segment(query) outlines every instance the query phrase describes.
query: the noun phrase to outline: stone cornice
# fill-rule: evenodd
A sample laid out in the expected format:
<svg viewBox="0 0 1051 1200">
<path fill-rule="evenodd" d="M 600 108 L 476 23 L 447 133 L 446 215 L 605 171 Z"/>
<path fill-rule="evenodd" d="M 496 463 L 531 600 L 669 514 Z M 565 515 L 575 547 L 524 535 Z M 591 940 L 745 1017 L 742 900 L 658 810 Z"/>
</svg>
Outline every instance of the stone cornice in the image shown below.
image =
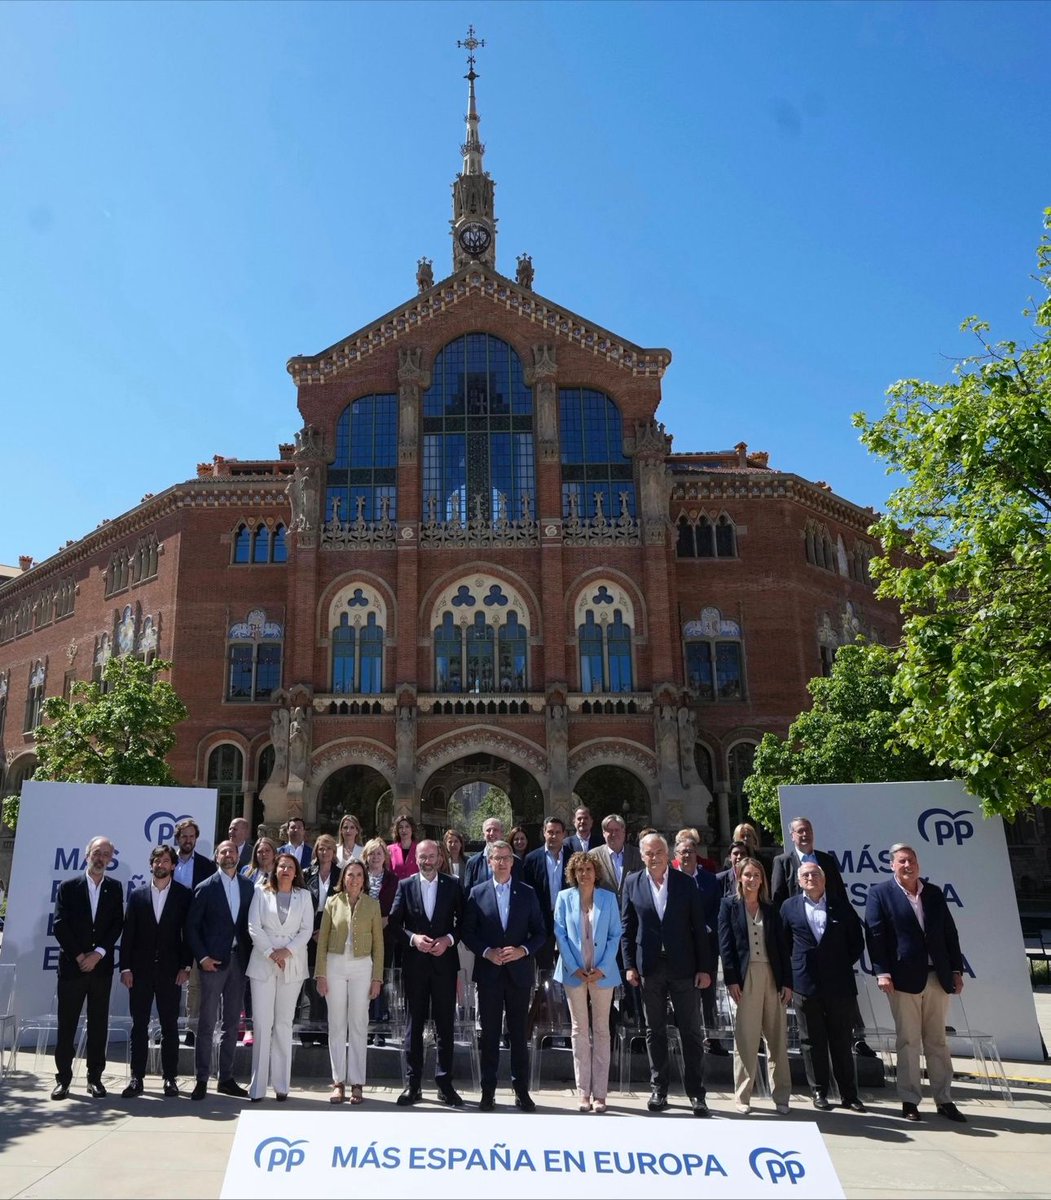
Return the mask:
<svg viewBox="0 0 1051 1200">
<path fill-rule="evenodd" d="M 672 467 L 671 503 L 687 501 L 718 501 L 738 499 L 783 499 L 804 505 L 809 509 L 866 532 L 879 516 L 873 510 L 856 505 L 800 476 L 776 471 L 751 471 L 739 473 L 728 471 L 690 473 L 688 480 L 677 474 Z"/>
<path fill-rule="evenodd" d="M 119 544 L 154 526 L 157 521 L 183 508 L 239 508 L 278 507 L 288 510 L 287 477 L 268 474 L 256 476 L 196 478 L 174 485 L 144 501 L 119 517 L 107 521 L 89 533 L 13 579 L 0 583 L 0 605 L 33 590 L 48 578 L 68 572 L 72 567 L 111 545 Z"/>
<path fill-rule="evenodd" d="M 507 311 L 516 312 L 548 336 L 574 344 L 636 376 L 662 377 L 672 358 L 669 349 L 644 349 L 587 320 L 486 267 L 475 262 L 315 356 L 295 356 L 288 361 L 287 369 L 297 386 L 324 383 L 336 379 L 375 352 L 417 331 L 423 324 L 473 295 L 481 295 Z"/>
</svg>

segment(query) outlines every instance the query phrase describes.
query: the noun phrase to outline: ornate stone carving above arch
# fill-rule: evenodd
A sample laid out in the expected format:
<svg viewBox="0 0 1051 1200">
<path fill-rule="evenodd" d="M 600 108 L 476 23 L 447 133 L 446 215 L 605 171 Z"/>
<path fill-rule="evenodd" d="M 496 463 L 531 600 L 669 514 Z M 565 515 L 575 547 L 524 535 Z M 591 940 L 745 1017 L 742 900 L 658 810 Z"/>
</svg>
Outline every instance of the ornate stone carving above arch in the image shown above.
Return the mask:
<svg viewBox="0 0 1051 1200">
<path fill-rule="evenodd" d="M 619 739 L 595 739 L 578 746 L 571 754 L 569 760 L 569 772 L 571 783 L 574 787 L 582 775 L 596 765 L 610 765 L 622 767 L 637 774 L 652 795 L 657 785 L 657 761 L 653 750 L 640 743 Z"/>
<path fill-rule="evenodd" d="M 509 615 L 514 612 L 522 624 L 529 628 L 531 634 L 536 635 L 531 616 L 532 608 L 526 597 L 513 583 L 483 569 L 460 575 L 441 590 L 432 604 L 427 628 L 432 629 L 441 624 L 446 613 L 451 613 L 455 624 L 466 625 L 471 623 L 478 612 L 484 613 L 488 623 L 496 627 L 504 625 Z"/>
<path fill-rule="evenodd" d="M 355 579 L 340 588 L 331 601 L 328 611 L 328 628 L 332 629 L 339 624 L 341 615 L 346 613 L 351 624 L 355 625 L 362 624 L 370 611 L 376 614 L 377 623 L 385 629 L 389 626 L 386 601 L 380 591 L 362 579 Z"/>
<path fill-rule="evenodd" d="M 476 725 L 433 740 L 419 750 L 416 760 L 417 782 L 421 783 L 437 769 L 468 755 L 486 753 L 504 758 L 531 773 L 542 786 L 546 784 L 548 772 L 547 756 L 539 746 L 513 735 L 482 725 Z"/>
<path fill-rule="evenodd" d="M 594 612 L 596 620 L 601 622 L 619 610 L 626 625 L 637 628 L 635 603 L 626 585 L 611 574 L 604 574 L 590 580 L 577 591 L 573 611 L 573 629 L 584 623 L 588 610 Z"/>
<path fill-rule="evenodd" d="M 372 767 L 381 774 L 393 788 L 396 771 L 395 755 L 387 746 L 377 740 L 359 737 L 352 737 L 334 740 L 323 745 L 313 752 L 311 763 L 311 790 L 316 796 L 327 779 L 337 771 L 347 766 L 362 764 Z"/>
</svg>

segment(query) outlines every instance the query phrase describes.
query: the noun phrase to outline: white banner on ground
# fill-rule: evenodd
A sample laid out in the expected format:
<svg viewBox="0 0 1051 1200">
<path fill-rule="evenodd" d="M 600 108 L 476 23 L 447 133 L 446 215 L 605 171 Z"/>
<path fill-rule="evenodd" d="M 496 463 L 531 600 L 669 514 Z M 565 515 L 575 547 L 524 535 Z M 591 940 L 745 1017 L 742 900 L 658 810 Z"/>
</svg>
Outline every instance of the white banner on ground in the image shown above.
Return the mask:
<svg viewBox="0 0 1051 1200">
<path fill-rule="evenodd" d="M 962 998 L 950 1000 L 948 1023 L 960 1028 L 964 1010 L 970 1028 L 994 1035 L 1001 1057 L 1024 1061 L 1042 1061 L 1041 1044 L 1002 819 L 983 819 L 980 805 L 958 781 L 866 784 L 796 785 L 779 787 L 784 845 L 791 848 L 788 826 L 794 816 L 807 816 L 814 826 L 815 848 L 832 853 L 840 865 L 850 899 L 863 919 L 868 888 L 891 877 L 889 846 L 903 841 L 917 852 L 922 877 L 942 888 L 957 927 L 966 964 Z M 879 1026 L 894 1028 L 887 1000 L 877 989 L 866 952 L 859 974 Z M 868 1006 L 862 996 L 861 1011 L 867 1018 Z"/>
<path fill-rule="evenodd" d="M 22 1017 L 49 1012 L 56 992 L 58 947 L 51 926 L 57 889 L 62 882 L 85 869 L 84 849 L 94 836 L 111 838 L 116 851 L 109 874 L 121 882 L 125 894 L 149 881 L 149 850 L 158 843 L 172 844 L 175 824 L 186 815 L 194 818 L 202 832 L 196 851 L 211 857 L 217 798 L 216 790 L 62 783 L 29 781 L 23 784 L 2 950 L 3 964 L 16 963 L 15 1012 Z M 114 984 L 110 1010 L 117 1015 L 127 1014 L 127 990 Z"/>
<path fill-rule="evenodd" d="M 844 1195 L 816 1124 L 780 1121 L 689 1122 L 636 1116 L 601 1119 L 576 1115 L 508 1117 L 464 1110 L 456 1114 L 439 1111 L 391 1114 L 292 1111 L 287 1113 L 244 1112 L 240 1115 L 221 1193 L 222 1200 L 265 1200 L 269 1197 L 324 1196 L 328 1200 L 367 1196 L 437 1200 L 475 1195 L 534 1199 L 538 1196 L 573 1196 L 575 1200 L 623 1195 L 659 1195 L 664 1200 L 704 1197 L 840 1197 Z"/>
</svg>

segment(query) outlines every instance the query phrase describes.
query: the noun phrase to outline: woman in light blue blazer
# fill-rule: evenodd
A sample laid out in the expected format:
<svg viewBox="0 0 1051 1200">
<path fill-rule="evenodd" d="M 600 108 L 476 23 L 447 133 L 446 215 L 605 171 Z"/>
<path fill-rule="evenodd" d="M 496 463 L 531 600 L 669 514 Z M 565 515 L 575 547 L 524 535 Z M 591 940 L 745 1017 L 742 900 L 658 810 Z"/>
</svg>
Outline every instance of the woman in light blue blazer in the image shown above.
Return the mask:
<svg viewBox="0 0 1051 1200">
<path fill-rule="evenodd" d="M 622 935 L 622 925 L 616 893 L 596 887 L 598 865 L 589 853 L 576 852 L 568 861 L 565 874 L 571 885 L 558 893 L 554 911 L 554 931 L 560 955 L 553 976 L 564 986 L 571 1013 L 572 1051 L 581 1112 L 605 1113 L 610 1061 L 610 1009 L 615 988 L 622 981 L 616 958 Z"/>
</svg>

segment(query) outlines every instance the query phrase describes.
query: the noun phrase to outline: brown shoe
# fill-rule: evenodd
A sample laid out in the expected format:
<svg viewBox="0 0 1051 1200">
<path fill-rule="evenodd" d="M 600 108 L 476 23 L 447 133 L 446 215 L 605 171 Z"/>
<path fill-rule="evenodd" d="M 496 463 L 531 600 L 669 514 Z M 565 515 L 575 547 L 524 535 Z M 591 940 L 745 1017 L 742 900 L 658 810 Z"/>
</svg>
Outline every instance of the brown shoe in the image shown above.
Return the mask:
<svg viewBox="0 0 1051 1200">
<path fill-rule="evenodd" d="M 351 1098 L 350 1103 L 353 1105 L 360 1105 L 365 1101 L 362 1092 L 362 1085 L 351 1085 Z"/>
<path fill-rule="evenodd" d="M 345 1090 L 343 1082 L 333 1083 L 332 1090 L 329 1097 L 330 1104 L 341 1104 L 345 1102 Z"/>
</svg>

